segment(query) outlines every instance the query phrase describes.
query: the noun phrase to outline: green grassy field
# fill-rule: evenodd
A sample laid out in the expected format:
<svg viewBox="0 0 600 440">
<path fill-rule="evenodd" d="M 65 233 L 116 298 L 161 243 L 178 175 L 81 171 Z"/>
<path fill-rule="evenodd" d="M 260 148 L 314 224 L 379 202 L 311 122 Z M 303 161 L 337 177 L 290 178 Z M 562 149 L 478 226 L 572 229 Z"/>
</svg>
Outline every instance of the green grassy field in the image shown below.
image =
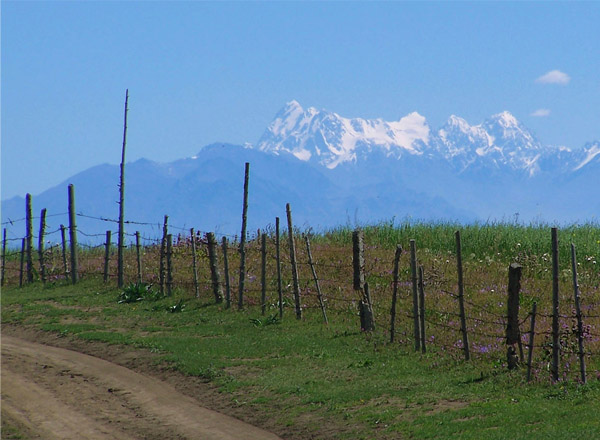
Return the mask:
<svg viewBox="0 0 600 440">
<path fill-rule="evenodd" d="M 447 292 L 455 289 L 454 229 L 452 225 L 404 227 L 380 226 L 365 229 L 367 279 L 374 288 L 376 331 L 367 334 L 360 331 L 351 275 L 350 231 L 344 228 L 313 237 L 313 249 L 328 305 L 329 326 L 323 324 L 305 267 L 300 267 L 305 308 L 302 320 L 295 320 L 289 286 L 285 289 L 286 306 L 283 320 L 278 319 L 271 277 L 267 315 L 261 316 L 255 277 L 259 268 L 257 243 L 249 243 L 249 287 L 244 311 L 213 304 L 210 286 L 204 285 L 199 299 L 194 298 L 184 277 L 190 275 L 184 244 L 177 259 L 176 287 L 173 297 L 118 304 L 119 290 L 90 274 L 75 287 L 59 280 L 43 285 L 39 281 L 20 289 L 13 285 L 2 290 L 2 325 L 32 327 L 70 337 L 147 349 L 181 372 L 209 379 L 232 406 L 242 406 L 271 419 L 293 438 L 434 438 L 497 439 L 600 438 L 600 379 L 600 319 L 588 319 L 587 358 L 588 384 L 579 384 L 576 356 L 566 350 L 561 359 L 561 380 L 554 385 L 549 379 L 546 338 L 540 333 L 534 357 L 534 381 L 526 384 L 524 368 L 508 371 L 505 365 L 506 349 L 502 343 L 503 329 L 501 322 L 485 323 L 486 318 L 501 317 L 505 312 L 507 263 L 519 260 L 524 266 L 522 305 L 523 323 L 533 300 L 539 301 L 540 310 L 548 310 L 550 297 L 549 230 L 543 227 L 487 226 L 463 230 L 463 247 L 469 327 L 472 332 L 473 360 L 464 362 L 455 331 L 444 332 L 440 324 L 451 324 L 455 301 Z M 389 343 L 389 301 L 391 294 L 391 263 L 396 242 L 407 248 L 409 238 L 417 238 L 420 263 L 425 267 L 430 314 L 428 318 L 428 353 L 414 353 L 411 337 L 408 255 L 401 258 L 401 287 L 396 342 Z M 570 315 L 572 299 L 568 259 L 569 243 L 575 241 L 581 261 L 579 274 L 583 303 L 589 316 L 600 314 L 600 275 L 599 271 L 600 227 L 584 226 L 561 231 L 561 314 Z M 572 321 L 566 317 L 562 334 L 572 336 Z M 547 330 L 550 320 L 540 315 L 539 332 Z M 145 250 L 146 262 L 154 261 L 151 249 Z M 290 276 L 286 268 L 283 286 L 288 286 Z M 208 279 L 204 267 L 200 278 Z M 237 280 L 232 272 L 232 286 Z"/>
</svg>

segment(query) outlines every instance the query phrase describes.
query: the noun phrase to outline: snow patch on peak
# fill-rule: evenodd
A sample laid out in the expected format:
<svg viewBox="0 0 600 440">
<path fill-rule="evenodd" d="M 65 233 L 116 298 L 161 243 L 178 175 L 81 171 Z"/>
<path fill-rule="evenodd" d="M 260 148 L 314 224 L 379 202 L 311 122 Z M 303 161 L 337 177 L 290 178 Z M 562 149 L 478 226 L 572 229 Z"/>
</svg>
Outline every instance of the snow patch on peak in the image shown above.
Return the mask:
<svg viewBox="0 0 600 440">
<path fill-rule="evenodd" d="M 593 160 L 596 156 L 600 156 L 600 143 L 596 142 L 596 143 L 587 148 L 584 149 L 585 153 L 585 156 L 583 160 L 575 167 L 573 171 L 576 171 L 580 169 L 586 165 Z"/>
<path fill-rule="evenodd" d="M 507 111 L 502 112 L 494 115 L 490 118 L 497 122 L 501 127 L 507 128 L 518 127 L 519 123 L 517 119 L 511 113 Z"/>
</svg>

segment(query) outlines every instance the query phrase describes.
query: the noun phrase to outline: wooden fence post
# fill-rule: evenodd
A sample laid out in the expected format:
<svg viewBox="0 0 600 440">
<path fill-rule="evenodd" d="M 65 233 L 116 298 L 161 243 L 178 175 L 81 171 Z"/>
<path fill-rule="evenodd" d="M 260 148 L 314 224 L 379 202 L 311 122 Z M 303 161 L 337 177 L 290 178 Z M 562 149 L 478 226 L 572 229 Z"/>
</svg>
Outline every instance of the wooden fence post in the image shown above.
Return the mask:
<svg viewBox="0 0 600 440">
<path fill-rule="evenodd" d="M 528 353 L 527 370 L 527 382 L 529 382 L 531 378 L 531 372 L 533 352 L 534 345 L 535 325 L 536 313 L 537 307 L 537 303 L 533 302 L 532 310 L 531 315 L 531 324 L 530 328 L 529 347 Z"/>
<path fill-rule="evenodd" d="M 243 300 L 245 280 L 245 268 L 246 260 L 245 249 L 246 237 L 247 219 L 248 199 L 249 177 L 249 163 L 245 162 L 245 175 L 244 180 L 243 201 L 242 224 L 240 242 L 239 246 L 240 260 L 239 287 L 238 294 L 238 310 L 243 309 Z"/>
<path fill-rule="evenodd" d="M 577 325 L 578 349 L 580 364 L 580 372 L 581 382 L 585 384 L 586 382 L 586 377 L 585 356 L 583 342 L 583 326 L 580 303 L 580 294 L 577 271 L 576 252 L 575 245 L 571 243 L 571 249 L 572 271 L 573 279 L 574 297 L 576 313 Z"/>
<path fill-rule="evenodd" d="M 522 266 L 516 263 L 512 263 L 509 267 L 508 279 L 507 320 L 506 334 L 507 354 L 507 364 L 509 369 L 515 369 L 523 359 L 523 352 L 519 324 L 520 292 L 521 285 L 520 282 L 522 271 Z M 519 344 L 519 352 L 520 356 L 518 358 L 516 353 L 515 344 Z"/>
<path fill-rule="evenodd" d="M 1 277 L 0 286 L 4 286 L 5 280 L 5 276 L 6 256 L 7 236 L 7 232 L 6 228 L 3 228 L 3 232 L 2 251 L 2 262 Z"/>
<path fill-rule="evenodd" d="M 213 291 L 215 298 L 215 303 L 223 303 L 223 293 L 220 279 L 220 275 L 218 267 L 217 254 L 216 247 L 217 245 L 214 233 L 211 232 L 207 233 L 208 249 L 209 260 L 211 272 L 211 276 Z"/>
<path fill-rule="evenodd" d="M 394 342 L 395 334 L 395 329 L 396 307 L 398 289 L 399 275 L 398 277 L 399 269 L 399 261 L 402 251 L 402 247 L 399 245 L 397 245 L 395 253 L 393 271 L 393 290 L 390 316 L 391 314 L 390 327 L 390 342 Z"/>
<path fill-rule="evenodd" d="M 552 247 L 552 297 L 553 303 L 552 338 L 552 358 L 551 371 L 553 381 L 558 381 L 559 377 L 559 353 L 560 349 L 559 330 L 559 274 L 558 251 L 558 231 L 555 227 L 551 229 Z"/>
<path fill-rule="evenodd" d="M 46 215 L 47 211 L 46 208 L 42 208 L 40 215 L 40 226 L 38 240 L 38 250 L 40 269 L 40 273 L 41 279 L 44 284 L 46 283 L 46 270 L 44 250 L 44 245 L 46 225 Z"/>
<path fill-rule="evenodd" d="M 192 260 L 192 267 L 194 286 L 195 297 L 199 299 L 199 289 L 198 278 L 197 261 L 196 238 L 194 228 L 191 228 L 190 231 L 191 238 Z"/>
<path fill-rule="evenodd" d="M 261 312 L 264 317 L 266 310 L 266 259 L 267 255 L 266 250 L 266 241 L 267 237 L 264 232 L 261 236 Z"/>
<path fill-rule="evenodd" d="M 128 89 L 126 89 L 126 93 L 124 111 L 124 128 L 123 133 L 122 154 L 120 168 L 119 199 L 119 220 L 118 243 L 118 287 L 122 288 L 124 284 L 124 250 L 125 246 L 124 239 L 124 204 L 125 196 L 124 198 L 125 188 L 125 154 L 126 148 L 127 126 L 128 102 Z"/>
<path fill-rule="evenodd" d="M 359 311 L 361 326 L 361 330 L 366 332 L 375 330 L 374 314 L 373 311 L 371 298 L 369 290 L 369 284 L 365 283 L 363 288 L 364 292 L 364 295 L 359 302 Z"/>
<path fill-rule="evenodd" d="M 412 295 L 413 299 L 413 323 L 415 351 L 419 351 L 420 349 L 419 309 L 418 302 L 418 285 L 416 249 L 416 241 L 413 239 L 410 240 L 411 264 Z"/>
<path fill-rule="evenodd" d="M 325 306 L 319 282 L 314 265 L 310 245 L 310 241 L 308 235 L 306 235 L 305 238 L 307 250 L 308 260 L 310 266 L 317 291 L 317 295 L 320 307 L 322 312 L 324 323 L 328 325 L 328 319 L 326 313 Z"/>
<path fill-rule="evenodd" d="M 140 232 L 138 231 L 137 230 L 135 234 L 136 238 L 136 246 L 137 268 L 137 281 L 140 285 L 142 282 L 142 266 L 141 247 Z"/>
<path fill-rule="evenodd" d="M 67 253 L 66 240 L 66 230 L 65 226 L 61 224 L 60 226 L 61 234 L 62 252 L 62 256 L 64 272 L 65 280 L 69 279 L 68 273 L 69 275 L 69 272 L 66 253 Z"/>
<path fill-rule="evenodd" d="M 358 228 L 353 231 L 352 237 L 353 241 L 353 286 L 355 291 L 362 291 L 365 283 L 365 277 L 364 270 L 365 266 L 364 253 L 364 233 Z"/>
<path fill-rule="evenodd" d="M 470 361 L 470 350 L 466 322 L 466 318 L 464 304 L 464 286 L 463 277 L 462 254 L 460 231 L 456 231 L 455 234 L 456 243 L 457 261 L 458 283 L 458 294 L 459 308 L 461 323 L 461 329 L 464 348 L 465 360 Z"/>
<path fill-rule="evenodd" d="M 295 240 L 294 242 L 293 227 L 292 216 L 290 204 L 288 203 L 286 206 L 287 219 L 288 227 L 288 233 L 290 253 L 290 257 L 292 272 L 293 284 L 295 303 L 296 315 L 297 319 L 302 319 L 302 313 L 300 301 L 300 292 L 296 257 Z"/>
<path fill-rule="evenodd" d="M 26 248 L 26 242 L 27 242 L 26 238 L 22 238 L 22 242 L 20 260 L 20 270 L 19 283 L 19 287 L 23 287 L 24 275 L 24 267 Z"/>
<path fill-rule="evenodd" d="M 106 233 L 105 249 L 104 270 L 104 283 L 107 283 L 109 278 L 109 270 L 110 252 L 111 248 L 112 232 L 109 230 L 107 230 Z"/>
<path fill-rule="evenodd" d="M 167 246 L 166 257 L 167 269 L 166 284 L 167 296 L 172 296 L 172 289 L 173 279 L 172 268 L 173 270 L 172 261 L 172 256 L 173 252 L 172 243 L 172 234 L 167 234 L 167 243 L 166 248 Z"/>
<path fill-rule="evenodd" d="M 165 294 L 165 262 L 167 241 L 168 229 L 168 215 L 164 215 L 163 230 L 163 234 L 161 242 L 160 256 L 159 267 L 159 278 L 160 290 L 161 294 Z"/>
<path fill-rule="evenodd" d="M 77 233 L 75 203 L 74 185 L 70 184 L 68 187 L 68 193 L 69 229 L 70 239 L 71 261 L 71 275 L 72 283 L 75 284 L 78 282 L 78 254 Z"/>
<path fill-rule="evenodd" d="M 225 294 L 226 308 L 231 308 L 231 294 L 230 279 L 228 257 L 228 241 L 226 237 L 222 237 L 222 246 L 224 265 L 225 289 Z"/>
<path fill-rule="evenodd" d="M 32 203 L 32 199 L 31 194 L 27 193 L 26 196 L 26 245 L 27 257 L 26 261 L 27 265 L 27 282 L 29 283 L 33 282 L 33 255 L 32 257 L 33 249 L 33 230 Z"/>
<path fill-rule="evenodd" d="M 420 330 L 420 341 L 421 349 L 422 353 L 426 353 L 426 344 L 425 340 L 426 336 L 425 321 L 425 304 L 424 281 L 424 275 L 423 266 L 419 266 L 418 282 L 419 294 L 419 308 Z"/>
<path fill-rule="evenodd" d="M 281 270 L 280 247 L 280 218 L 276 216 L 276 255 L 277 277 L 278 305 L 279 305 L 279 316 L 281 320 L 283 316 L 283 304 L 282 281 Z"/>
</svg>

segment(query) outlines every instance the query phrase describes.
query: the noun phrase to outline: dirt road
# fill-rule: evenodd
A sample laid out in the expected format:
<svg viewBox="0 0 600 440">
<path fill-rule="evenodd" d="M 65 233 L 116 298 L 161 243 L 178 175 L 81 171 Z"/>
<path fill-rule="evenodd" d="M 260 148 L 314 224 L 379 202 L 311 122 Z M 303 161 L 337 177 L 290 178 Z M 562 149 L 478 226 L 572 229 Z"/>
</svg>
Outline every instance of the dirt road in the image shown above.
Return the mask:
<svg viewBox="0 0 600 440">
<path fill-rule="evenodd" d="M 49 440 L 58 439 L 165 439 L 279 439 L 276 435 L 252 426 L 233 418 L 202 407 L 196 400 L 179 392 L 169 384 L 102 359 L 66 349 L 29 342 L 13 336 L 2 335 L 2 415 L 22 428 L 30 437 Z"/>
</svg>

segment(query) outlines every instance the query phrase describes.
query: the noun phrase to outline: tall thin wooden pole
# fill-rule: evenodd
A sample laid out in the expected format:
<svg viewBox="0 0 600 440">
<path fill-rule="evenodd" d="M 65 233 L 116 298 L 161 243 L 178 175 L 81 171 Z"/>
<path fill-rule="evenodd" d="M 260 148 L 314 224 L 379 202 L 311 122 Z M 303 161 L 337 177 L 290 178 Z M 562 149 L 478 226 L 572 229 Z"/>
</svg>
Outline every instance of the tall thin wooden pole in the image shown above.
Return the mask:
<svg viewBox="0 0 600 440">
<path fill-rule="evenodd" d="M 532 362 L 534 343 L 535 327 L 535 323 L 537 307 L 537 303 L 533 302 L 532 310 L 531 315 L 531 323 L 529 341 L 528 357 L 527 366 L 527 382 L 529 382 L 531 378 L 531 372 Z"/>
<path fill-rule="evenodd" d="M 228 241 L 226 237 L 222 237 L 222 248 L 224 263 L 225 292 L 226 309 L 231 307 L 231 292 L 230 279 L 228 257 Z"/>
<path fill-rule="evenodd" d="M 365 283 L 365 276 L 364 271 L 365 267 L 364 252 L 364 236 L 362 231 L 358 228 L 352 233 L 353 241 L 353 288 L 357 291 L 362 291 Z"/>
<path fill-rule="evenodd" d="M 571 249 L 572 271 L 573 279 L 574 297 L 576 313 L 577 325 L 578 349 L 579 353 L 580 367 L 581 382 L 586 384 L 586 377 L 585 356 L 583 342 L 583 326 L 580 303 L 580 293 L 578 281 L 577 269 L 576 252 L 575 245 L 571 243 Z"/>
<path fill-rule="evenodd" d="M 402 247 L 399 245 L 397 245 L 395 253 L 393 271 L 393 292 L 392 299 L 390 317 L 391 315 L 390 324 L 390 342 L 394 342 L 395 336 L 396 305 L 397 299 L 399 276 L 399 261 L 402 251 Z"/>
<path fill-rule="evenodd" d="M 417 270 L 416 245 L 416 241 L 413 239 L 410 240 L 411 264 L 412 294 L 413 298 L 413 319 L 414 339 L 415 351 L 420 351 L 420 346 L 419 311 L 418 302 L 418 283 Z"/>
<path fill-rule="evenodd" d="M 194 286 L 195 298 L 199 298 L 198 272 L 197 267 L 197 260 L 196 239 L 195 232 L 192 227 L 190 230 L 191 239 L 192 259 L 192 268 L 193 274 Z"/>
<path fill-rule="evenodd" d="M 466 322 L 466 318 L 464 304 L 464 285 L 463 276 L 462 253 L 461 240 L 460 231 L 456 231 L 455 234 L 456 243 L 457 261 L 458 283 L 458 292 L 459 310 L 461 322 L 461 329 L 464 347 L 465 360 L 470 360 L 470 350 Z"/>
<path fill-rule="evenodd" d="M 64 272 L 65 280 L 69 278 L 68 275 L 68 271 L 69 271 L 67 262 L 67 258 L 66 253 L 67 255 L 66 238 L 66 230 L 65 226 L 61 224 L 60 226 L 61 234 L 62 252 L 62 256 Z"/>
<path fill-rule="evenodd" d="M 217 244 L 216 239 L 214 233 L 211 232 L 207 233 L 208 249 L 209 260 L 211 273 L 211 277 L 213 289 L 213 293 L 215 298 L 215 303 L 222 303 L 223 299 L 223 294 L 222 287 L 220 279 L 220 275 L 218 267 L 217 254 Z"/>
<path fill-rule="evenodd" d="M 78 280 L 78 254 L 76 217 L 75 208 L 75 200 L 74 185 L 70 184 L 68 187 L 69 225 L 71 260 L 71 275 L 72 283 L 76 284 Z"/>
<path fill-rule="evenodd" d="M 248 198 L 249 172 L 249 163 L 245 163 L 245 171 L 243 195 L 243 201 L 242 224 L 240 242 L 239 246 L 240 262 L 239 284 L 238 297 L 238 308 L 240 311 L 243 307 L 243 300 L 245 280 L 245 268 L 246 260 L 245 252 L 246 236 L 247 220 Z"/>
<path fill-rule="evenodd" d="M 163 234 L 161 242 L 160 254 L 159 267 L 159 277 L 160 291 L 163 295 L 165 292 L 165 257 L 167 241 L 168 229 L 168 217 L 169 216 L 165 215 L 163 225 Z"/>
<path fill-rule="evenodd" d="M 42 208 L 40 215 L 40 226 L 38 240 L 38 250 L 40 269 L 40 273 L 42 282 L 46 284 L 46 267 L 44 257 L 44 247 L 46 224 L 46 215 L 47 211 L 46 208 Z"/>
<path fill-rule="evenodd" d="M 5 227 L 3 230 L 2 252 L 2 262 L 1 277 L 0 286 L 4 286 L 5 280 L 5 275 L 6 257 L 7 235 L 7 231 Z"/>
<path fill-rule="evenodd" d="M 302 313 L 300 301 L 300 291 L 298 275 L 298 271 L 296 257 L 296 251 L 293 230 L 293 226 L 291 208 L 289 202 L 286 206 L 287 219 L 288 227 L 288 233 L 290 253 L 290 259 L 292 271 L 293 284 L 295 304 L 296 316 L 297 320 L 302 318 Z"/>
<path fill-rule="evenodd" d="M 32 257 L 33 249 L 33 230 L 32 203 L 32 199 L 31 194 L 27 193 L 26 196 L 26 234 L 27 268 L 27 282 L 29 283 L 33 282 L 33 255 Z"/>
<path fill-rule="evenodd" d="M 266 246 L 267 236 L 264 232 L 261 236 L 261 312 L 264 316 L 266 312 L 266 283 L 267 285 L 266 276 L 266 269 L 267 257 Z"/>
<path fill-rule="evenodd" d="M 426 353 L 426 345 L 425 340 L 426 336 L 425 325 L 425 304 L 424 281 L 424 275 L 423 266 L 419 266 L 418 282 L 419 294 L 419 308 L 420 330 L 420 341 L 421 349 L 422 353 Z"/>
<path fill-rule="evenodd" d="M 141 247 L 140 232 L 138 231 L 137 230 L 135 234 L 136 238 L 136 246 L 137 268 L 137 281 L 140 285 L 142 282 L 142 264 Z"/>
<path fill-rule="evenodd" d="M 280 218 L 276 216 L 276 255 L 277 277 L 278 304 L 279 306 L 279 314 L 280 320 L 283 316 L 283 304 L 282 281 L 281 270 L 280 247 Z"/>
<path fill-rule="evenodd" d="M 107 230 L 106 233 L 105 249 L 104 270 L 104 283 L 107 283 L 109 278 L 109 270 L 110 252 L 111 248 L 112 232 L 109 230 Z"/>
<path fill-rule="evenodd" d="M 124 246 L 125 248 L 124 239 L 124 205 L 125 183 L 125 157 L 126 145 L 127 125 L 128 103 L 128 88 L 126 92 L 124 115 L 124 123 L 123 138 L 121 162 L 120 168 L 119 201 L 119 221 L 118 244 L 118 287 L 121 288 L 124 284 Z"/>
<path fill-rule="evenodd" d="M 319 282 L 314 265 L 311 251 L 310 242 L 308 235 L 306 235 L 305 238 L 307 250 L 308 260 L 310 266 L 317 291 L 317 295 L 319 303 L 322 313 L 324 322 L 327 326 L 328 320 L 325 308 L 325 306 L 320 286 Z"/>
<path fill-rule="evenodd" d="M 552 377 L 555 382 L 559 380 L 559 354 L 560 350 L 559 329 L 559 274 L 558 251 L 558 232 L 557 228 L 552 228 L 551 232 L 552 244 L 552 292 L 553 306 L 552 335 L 553 342 L 552 347 L 552 362 L 551 369 Z"/>
<path fill-rule="evenodd" d="M 24 267 L 26 248 L 26 238 L 22 238 L 22 242 L 20 260 L 20 270 L 19 283 L 19 287 L 23 287 L 24 275 Z"/>
</svg>

